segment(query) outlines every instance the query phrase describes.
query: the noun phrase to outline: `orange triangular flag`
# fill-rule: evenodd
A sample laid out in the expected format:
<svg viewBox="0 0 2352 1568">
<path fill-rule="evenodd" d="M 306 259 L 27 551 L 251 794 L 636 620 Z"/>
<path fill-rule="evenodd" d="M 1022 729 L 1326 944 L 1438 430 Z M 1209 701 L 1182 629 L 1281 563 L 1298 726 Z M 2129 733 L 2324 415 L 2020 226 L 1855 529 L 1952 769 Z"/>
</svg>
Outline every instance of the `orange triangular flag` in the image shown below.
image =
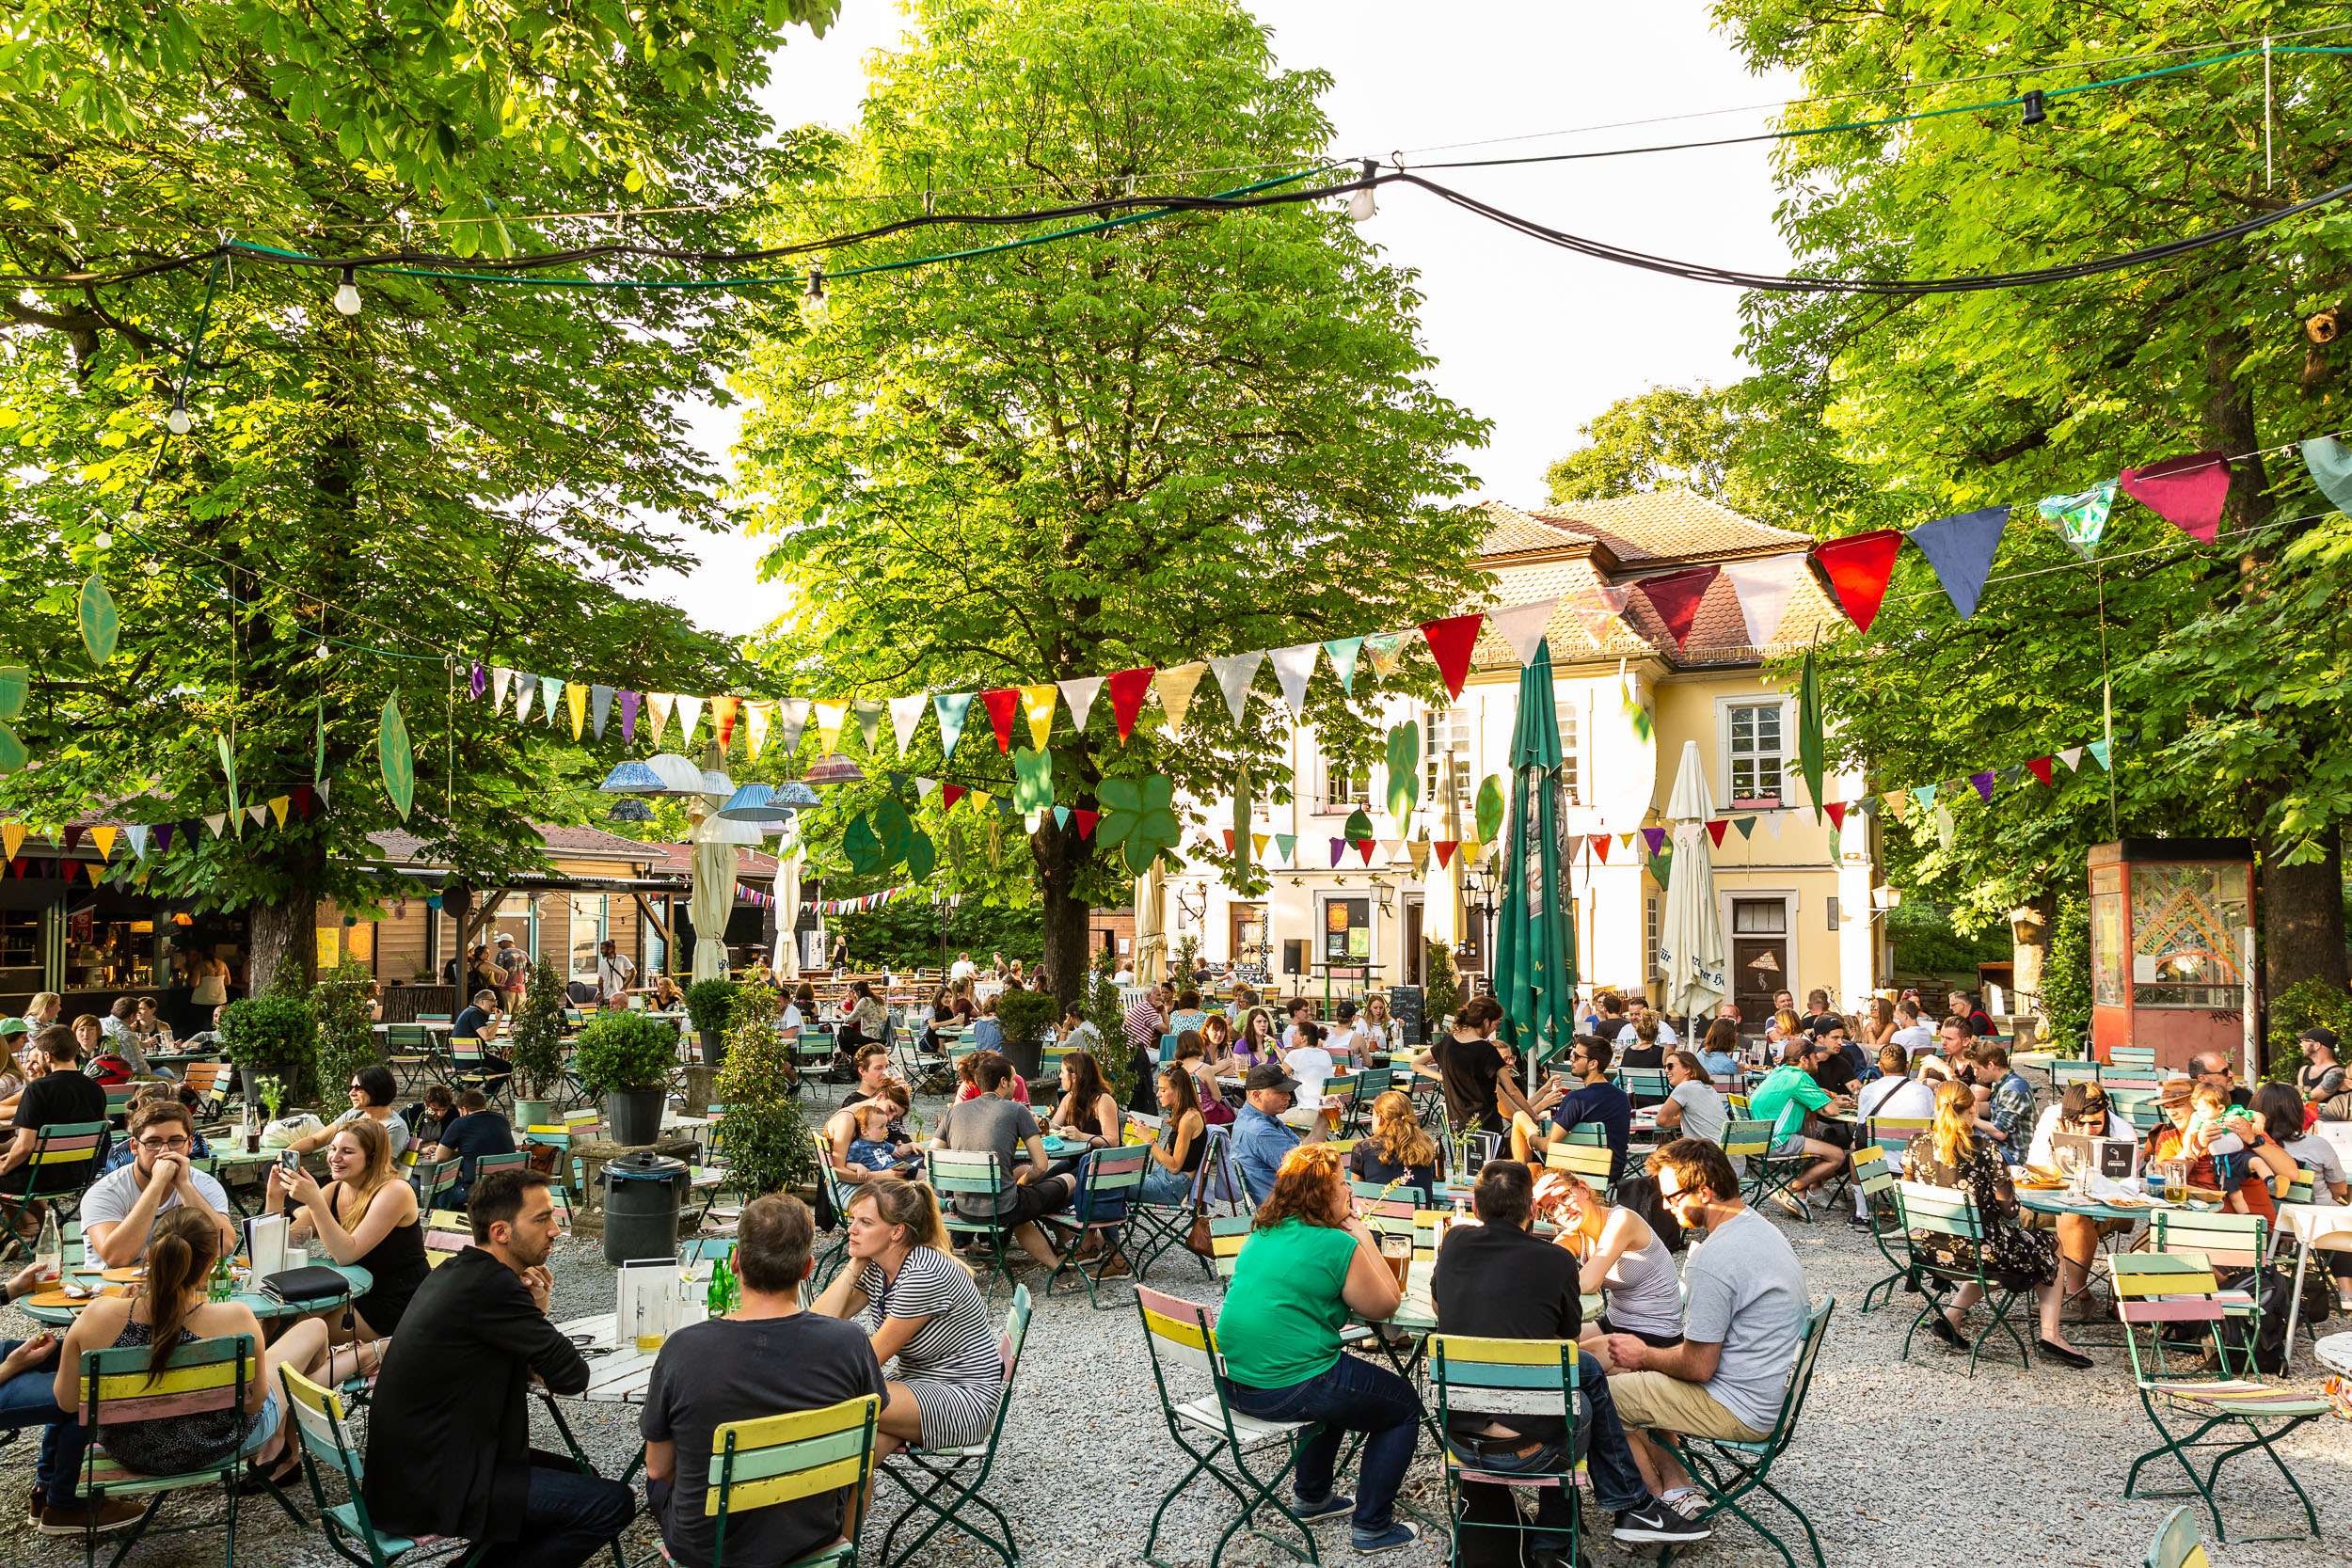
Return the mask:
<svg viewBox="0 0 2352 1568">
<path fill-rule="evenodd" d="M 88 838 L 97 847 L 103 862 L 111 858 L 112 847 L 118 837 L 119 830 L 114 825 L 92 825 L 88 831 Z"/>
</svg>

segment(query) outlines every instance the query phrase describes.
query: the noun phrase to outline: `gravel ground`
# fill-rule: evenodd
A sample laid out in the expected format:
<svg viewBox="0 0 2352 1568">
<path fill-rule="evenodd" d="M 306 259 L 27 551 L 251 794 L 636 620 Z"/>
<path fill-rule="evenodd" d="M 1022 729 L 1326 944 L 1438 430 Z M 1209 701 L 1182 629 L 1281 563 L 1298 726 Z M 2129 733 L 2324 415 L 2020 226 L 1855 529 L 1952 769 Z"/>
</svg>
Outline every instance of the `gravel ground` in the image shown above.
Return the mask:
<svg viewBox="0 0 2352 1568">
<path fill-rule="evenodd" d="M 1961 1359 L 1920 1335 L 1908 1366 L 1898 1361 L 1904 1319 L 1884 1308 L 1862 1318 L 1853 1307 L 1883 1269 L 1867 1241 L 1837 1221 L 1809 1227 L 1773 1216 L 1793 1240 L 1814 1292 L 1840 1298 L 1796 1445 L 1776 1474 L 1779 1487 L 1809 1510 L 1830 1565 L 1980 1562 L 2099 1568 L 2138 1563 L 2170 1502 L 2122 1500 L 2122 1468 L 2153 1437 L 2130 1388 L 2122 1347 L 2093 1347 L 2101 1367 L 2085 1372 L 1983 1359 L 1972 1383 Z M 1130 1291 L 1115 1286 L 1099 1312 L 1068 1290 L 1039 1308 L 991 1495 L 1016 1523 L 1026 1568 L 1097 1568 L 1136 1563 L 1173 1452 L 1161 1423 Z M 2352 1552 L 2352 1427 L 2321 1420 L 2280 1445 L 2320 1509 L 2326 1540 L 2212 1547 L 2216 1568 L 2343 1568 Z M 41 1539 L 25 1528 L 16 1502 L 31 1486 L 31 1434 L 0 1449 L 0 1495 L 8 1498 L 0 1563 L 64 1563 L 78 1560 L 78 1543 Z M 264 1501 L 241 1510 L 241 1560 L 296 1568 L 338 1563 L 314 1530 L 297 1530 Z M 611 1309 L 611 1274 L 595 1241 L 571 1241 L 554 1259 L 559 1319 Z M 1200 1482 L 1169 1513 L 1160 1554 L 1171 1563 L 1202 1563 L 1229 1516 L 1213 1487 Z M 602 1469 L 617 1474 L 637 1449 L 633 1410 L 572 1405 L 568 1418 Z M 2241 1529 L 2279 1517 L 2286 1489 L 2241 1460 L 2224 1489 L 2225 1514 Z M 1780 1560 L 1736 1521 L 1682 1561 L 1756 1568 Z M 134 1565 L 217 1564 L 218 1537 L 204 1532 L 141 1544 Z M 1187 1258 L 1157 1266 L 1152 1280 L 1184 1294 L 1215 1292 Z M 952 1568 L 997 1561 L 965 1543 L 934 1539 L 923 1562 Z M 1407 1487 L 1432 1512 L 1440 1505 L 1435 1463 L 1424 1448 Z M 1400 1568 L 1434 1568 L 1447 1560 L 1440 1545 L 1427 1544 L 1380 1560 Z M 1239 1568 L 1293 1560 L 1246 1540 L 1226 1557 Z M 1327 1560 L 1352 1562 L 1343 1528 L 1320 1532 Z M 176 1518 L 220 1506 L 188 1497 L 166 1504 Z M 1596 1565 L 1626 1559 L 1606 1540 L 1586 1548 Z M 544 1414 L 533 1416 L 539 1442 L 558 1446 Z M 22 1315 L 7 1311 L 0 1334 L 24 1333 Z M 632 1559 L 652 1543 L 641 1524 Z M 2297 1383 L 2314 1384 L 2307 1354 Z"/>
</svg>

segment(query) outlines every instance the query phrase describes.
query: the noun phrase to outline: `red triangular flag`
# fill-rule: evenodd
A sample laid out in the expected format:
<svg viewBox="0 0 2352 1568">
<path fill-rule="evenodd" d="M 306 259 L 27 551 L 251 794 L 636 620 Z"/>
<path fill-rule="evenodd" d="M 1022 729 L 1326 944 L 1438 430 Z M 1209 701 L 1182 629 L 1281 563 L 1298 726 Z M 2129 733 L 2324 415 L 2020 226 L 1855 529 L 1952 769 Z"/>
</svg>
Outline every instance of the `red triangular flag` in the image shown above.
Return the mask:
<svg viewBox="0 0 2352 1568">
<path fill-rule="evenodd" d="M 951 810 L 968 792 L 968 787 L 953 784 L 942 783 L 942 798 L 944 808 Z"/>
<path fill-rule="evenodd" d="M 1812 554 L 1827 576 L 1842 609 L 1858 628 L 1866 634 L 1879 610 L 1904 535 L 1888 528 L 1817 544 Z"/>
<path fill-rule="evenodd" d="M 1356 846 L 1361 857 L 1363 864 L 1369 867 L 1376 841 L 1370 838 L 1356 840 Z"/>
<path fill-rule="evenodd" d="M 1423 623 L 1420 626 L 1452 697 L 1458 701 L 1470 668 L 1475 642 L 1486 618 L 1484 612 L 1473 612 Z"/>
<path fill-rule="evenodd" d="M 1720 574 L 1720 567 L 1708 564 L 1637 582 L 1673 638 L 1678 650 L 1685 645 L 1705 594 Z"/>
<path fill-rule="evenodd" d="M 1607 862 L 1612 841 L 1611 835 L 1598 833 L 1588 836 L 1588 847 L 1604 865 Z"/>
<path fill-rule="evenodd" d="M 1086 809 L 1074 809 L 1073 815 L 1082 840 L 1090 838 L 1099 818 L 1099 812 Z"/>
<path fill-rule="evenodd" d="M 1728 819 L 1718 818 L 1707 822 L 1706 827 L 1714 846 L 1719 848 L 1723 845 L 1729 823 Z"/>
<path fill-rule="evenodd" d="M 985 705 L 1001 752 L 1009 752 L 1013 722 L 1020 706 L 1020 692 L 1014 689 L 995 689 L 980 691 L 979 696 Z"/>
<path fill-rule="evenodd" d="M 2220 452 L 2205 451 L 2160 462 L 2144 468 L 2122 468 L 2118 480 L 2122 489 L 2201 542 L 2212 544 L 2216 539 L 2231 480 L 2230 465 Z"/>
<path fill-rule="evenodd" d="M 2053 757 L 2048 754 L 2030 759 L 2026 766 L 2044 787 L 2054 787 Z"/>
<path fill-rule="evenodd" d="M 291 793 L 292 807 L 296 815 L 306 820 L 310 816 L 315 800 L 312 785 L 299 784 L 294 787 Z"/>
<path fill-rule="evenodd" d="M 1234 831 L 1229 828 L 1222 831 L 1222 835 L 1225 848 L 1230 855 L 1234 850 L 1235 837 Z"/>
<path fill-rule="evenodd" d="M 1451 840 L 1439 840 L 1435 842 L 1435 849 L 1440 868 L 1448 867 L 1454 852 L 1458 846 L 1458 841 Z"/>
<path fill-rule="evenodd" d="M 1155 667 L 1146 666 L 1112 673 L 1106 679 L 1119 737 L 1122 745 L 1129 737 L 1150 690 Z"/>
<path fill-rule="evenodd" d="M 1833 830 L 1841 830 L 1847 809 L 1845 802 L 1832 801 L 1824 803 L 1823 808 L 1829 816 Z"/>
<path fill-rule="evenodd" d="M 711 699 L 717 738 L 720 751 L 724 753 L 729 748 L 741 705 L 740 699 L 731 695 L 718 695 Z"/>
</svg>

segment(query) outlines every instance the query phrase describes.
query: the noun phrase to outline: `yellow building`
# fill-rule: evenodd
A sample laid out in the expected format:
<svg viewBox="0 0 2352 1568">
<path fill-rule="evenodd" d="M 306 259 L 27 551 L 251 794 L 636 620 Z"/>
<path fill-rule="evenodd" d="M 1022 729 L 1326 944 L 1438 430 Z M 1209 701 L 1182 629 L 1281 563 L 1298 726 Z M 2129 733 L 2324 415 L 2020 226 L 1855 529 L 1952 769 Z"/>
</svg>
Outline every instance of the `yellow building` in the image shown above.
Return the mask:
<svg viewBox="0 0 2352 1568">
<path fill-rule="evenodd" d="M 1840 615 L 1809 571 L 1800 578 L 1769 649 L 1754 647 L 1729 580 L 1709 586 L 1685 645 L 1678 650 L 1643 594 L 1629 595 L 1622 617 L 1607 611 L 1603 592 L 1702 564 L 1754 561 L 1804 550 L 1805 536 L 1758 524 L 1690 493 L 1671 492 L 1527 512 L 1489 501 L 1480 562 L 1496 609 L 1558 597 L 1549 626 L 1572 832 L 1621 834 L 1661 825 L 1685 740 L 1695 741 L 1720 816 L 1756 818 L 1749 833 L 1728 827 L 1715 854 L 1715 883 L 1734 995 L 1753 1023 L 1778 990 L 1828 989 L 1851 1007 L 1889 971 L 1874 904 L 1876 832 L 1867 817 L 1850 817 L 1833 863 L 1828 824 L 1799 805 L 1794 686 L 1766 676 L 1761 658 L 1804 647 Z M 1172 943 L 1192 936 L 1213 961 L 1260 961 L 1281 989 L 1320 990 L 1330 964 L 1335 992 L 1421 982 L 1424 937 L 1453 942 L 1467 972 L 1487 971 L 1499 851 L 1472 869 L 1412 863 L 1411 839 L 1472 838 L 1479 781 L 1504 770 L 1516 717 L 1519 664 L 1490 623 L 1459 701 L 1439 710 L 1390 699 L 1376 717 L 1382 730 L 1411 721 L 1422 725 L 1422 801 L 1402 824 L 1388 814 L 1382 765 L 1349 767 L 1321 752 L 1314 728 L 1302 725 L 1291 738 L 1292 801 L 1259 807 L 1258 831 L 1296 836 L 1291 859 L 1268 852 L 1273 886 L 1261 899 L 1234 899 L 1212 868 L 1188 865 L 1170 879 L 1168 919 Z M 1584 847 L 1568 876 L 1583 981 L 1658 993 L 1656 946 L 1664 898 L 1640 850 L 1613 842 L 1605 861 Z M 1378 843 L 1368 867 L 1355 847 L 1331 855 L 1349 813 L 1369 812 Z M 1629 692 L 1654 720 L 1654 740 L 1644 742 L 1626 710 Z M 1828 799 L 1859 795 L 1859 778 L 1831 775 Z M 1208 821 L 1230 822 L 1230 806 L 1210 804 Z"/>
</svg>

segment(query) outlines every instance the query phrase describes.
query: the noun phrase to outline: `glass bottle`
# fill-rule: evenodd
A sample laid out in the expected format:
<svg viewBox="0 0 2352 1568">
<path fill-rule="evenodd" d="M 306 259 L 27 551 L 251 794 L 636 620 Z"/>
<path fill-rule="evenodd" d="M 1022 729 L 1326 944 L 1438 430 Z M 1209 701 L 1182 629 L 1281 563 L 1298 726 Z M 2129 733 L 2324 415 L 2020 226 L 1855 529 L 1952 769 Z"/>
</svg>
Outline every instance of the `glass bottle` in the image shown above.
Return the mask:
<svg viewBox="0 0 2352 1568">
<path fill-rule="evenodd" d="M 50 1207 L 45 1212 L 34 1257 L 39 1271 L 38 1277 L 45 1281 L 60 1277 L 63 1271 L 63 1243 L 55 1209 Z"/>
<path fill-rule="evenodd" d="M 225 1251 L 217 1257 L 212 1275 L 209 1296 L 212 1301 L 222 1302 L 230 1299 L 236 1293 L 232 1267 L 229 1255 Z"/>
</svg>

